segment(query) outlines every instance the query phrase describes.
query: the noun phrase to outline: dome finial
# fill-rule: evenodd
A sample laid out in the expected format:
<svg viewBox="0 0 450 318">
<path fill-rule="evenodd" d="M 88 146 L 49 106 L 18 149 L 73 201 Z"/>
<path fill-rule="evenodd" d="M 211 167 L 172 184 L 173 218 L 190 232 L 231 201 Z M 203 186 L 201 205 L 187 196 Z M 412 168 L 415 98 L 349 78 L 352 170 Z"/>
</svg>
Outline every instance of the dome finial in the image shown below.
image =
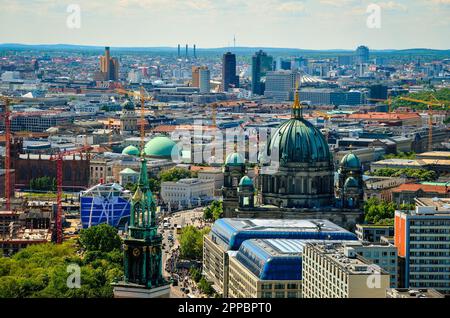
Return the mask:
<svg viewBox="0 0 450 318">
<path fill-rule="evenodd" d="M 299 92 L 300 81 L 298 80 L 297 79 L 296 86 L 294 99 L 294 103 L 292 107 L 292 117 L 295 118 L 302 118 L 302 106 L 300 101 Z"/>
</svg>

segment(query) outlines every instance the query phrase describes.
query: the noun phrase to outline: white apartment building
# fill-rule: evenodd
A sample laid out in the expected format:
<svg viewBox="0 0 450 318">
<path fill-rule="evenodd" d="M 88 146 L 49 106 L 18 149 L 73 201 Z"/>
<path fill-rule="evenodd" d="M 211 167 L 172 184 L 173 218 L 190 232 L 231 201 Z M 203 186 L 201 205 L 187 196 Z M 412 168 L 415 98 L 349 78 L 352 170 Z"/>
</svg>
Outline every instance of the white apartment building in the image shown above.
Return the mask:
<svg viewBox="0 0 450 318">
<path fill-rule="evenodd" d="M 203 200 L 212 198 L 214 193 L 214 181 L 206 180 L 202 180 L 195 178 L 189 178 L 185 179 L 182 179 L 176 182 L 162 182 L 161 187 L 161 197 L 164 202 L 173 205 L 185 206 L 194 205 L 200 205 Z"/>
<path fill-rule="evenodd" d="M 303 263 L 302 294 L 303 298 L 385 298 L 390 279 L 389 274 L 379 266 L 371 263 L 359 255 L 352 249 L 340 244 L 308 243 L 303 250 Z"/>
<path fill-rule="evenodd" d="M 390 244 L 375 243 L 359 242 L 350 242 L 343 245 L 353 251 L 364 258 L 372 263 L 377 265 L 390 274 L 390 288 L 396 288 L 398 285 L 398 256 L 397 249 L 394 245 Z"/>
</svg>

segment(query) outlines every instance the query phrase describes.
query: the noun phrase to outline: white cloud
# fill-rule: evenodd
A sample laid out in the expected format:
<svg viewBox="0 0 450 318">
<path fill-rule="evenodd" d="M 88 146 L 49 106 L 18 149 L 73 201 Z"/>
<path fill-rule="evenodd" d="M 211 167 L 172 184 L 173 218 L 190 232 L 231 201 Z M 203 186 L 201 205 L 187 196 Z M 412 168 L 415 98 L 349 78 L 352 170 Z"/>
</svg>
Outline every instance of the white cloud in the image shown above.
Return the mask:
<svg viewBox="0 0 450 318">
<path fill-rule="evenodd" d="M 404 5 L 393 1 L 388 1 L 390 2 L 380 2 L 375 4 L 377 4 L 383 9 L 389 11 L 406 11 L 407 9 L 408 8 Z"/>
<path fill-rule="evenodd" d="M 278 7 L 278 11 L 285 12 L 295 13 L 300 12 L 304 12 L 305 10 L 305 6 L 303 3 L 299 2 L 285 2 L 287 3 L 283 3 Z"/>
</svg>

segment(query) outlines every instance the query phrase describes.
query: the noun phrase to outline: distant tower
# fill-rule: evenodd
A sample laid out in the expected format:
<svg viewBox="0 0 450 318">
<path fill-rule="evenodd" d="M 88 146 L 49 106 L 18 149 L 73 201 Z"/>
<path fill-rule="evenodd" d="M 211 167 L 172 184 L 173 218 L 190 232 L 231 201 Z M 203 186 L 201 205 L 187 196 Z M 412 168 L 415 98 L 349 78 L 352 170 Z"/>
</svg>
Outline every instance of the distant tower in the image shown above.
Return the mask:
<svg viewBox="0 0 450 318">
<path fill-rule="evenodd" d="M 261 80 L 266 74 L 269 70 L 270 72 L 273 68 L 273 58 L 266 53 L 261 50 L 256 52 L 252 59 L 252 93 L 258 95 L 263 95 L 265 90 L 264 84 Z"/>
<path fill-rule="evenodd" d="M 231 53 L 232 52 L 228 52 L 223 55 L 222 64 L 222 89 L 225 93 L 228 89 L 232 87 L 237 88 L 239 87 L 239 76 L 236 75 L 236 55 Z"/>
<path fill-rule="evenodd" d="M 236 47 L 236 37 L 234 34 L 233 43 L 235 49 Z"/>
<path fill-rule="evenodd" d="M 105 52 L 104 56 L 100 57 L 100 74 L 103 80 L 109 81 L 109 80 L 113 81 L 117 81 L 119 77 L 119 62 L 117 58 L 112 58 L 110 55 L 110 47 L 105 47 Z"/>
<path fill-rule="evenodd" d="M 181 56 L 181 47 L 179 43 L 178 45 L 178 58 L 182 57 Z"/>
<path fill-rule="evenodd" d="M 186 44 L 185 51 L 185 58 L 188 59 L 188 44 Z"/>
<path fill-rule="evenodd" d="M 356 49 L 355 56 L 355 61 L 357 65 L 363 64 L 367 64 L 369 61 L 370 51 L 368 47 L 364 46 L 360 46 Z"/>
<path fill-rule="evenodd" d="M 162 270 L 162 236 L 158 231 L 158 227 L 155 213 L 156 211 L 156 205 L 149 184 L 147 170 L 147 161 L 143 152 L 142 153 L 140 175 L 136 190 L 132 198 L 131 204 L 130 223 L 128 230 L 128 235 L 123 244 L 124 270 L 124 276 L 122 281 L 113 283 L 114 297 L 119 298 L 170 298 L 170 283 L 163 277 Z"/>
<path fill-rule="evenodd" d="M 196 51 L 196 44 L 194 44 L 193 47 L 193 54 L 195 60 L 197 58 Z"/>
</svg>

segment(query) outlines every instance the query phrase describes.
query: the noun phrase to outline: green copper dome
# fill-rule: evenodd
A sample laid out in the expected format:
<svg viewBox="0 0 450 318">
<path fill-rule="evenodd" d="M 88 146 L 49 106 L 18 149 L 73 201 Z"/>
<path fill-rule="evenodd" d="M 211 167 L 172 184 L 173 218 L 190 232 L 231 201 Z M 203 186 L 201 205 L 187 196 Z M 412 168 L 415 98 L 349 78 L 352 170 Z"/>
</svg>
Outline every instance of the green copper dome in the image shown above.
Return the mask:
<svg viewBox="0 0 450 318">
<path fill-rule="evenodd" d="M 293 118 L 281 124 L 272 137 L 269 144 L 267 155 L 270 156 L 278 151 L 280 162 L 285 163 L 299 163 L 322 162 L 329 162 L 332 160 L 327 142 L 321 132 L 311 123 L 298 115 Z"/>
<path fill-rule="evenodd" d="M 357 188 L 359 187 L 358 182 L 354 177 L 351 177 L 347 178 L 344 184 L 344 188 Z"/>
<path fill-rule="evenodd" d="M 239 183 L 239 186 L 246 186 L 253 187 L 253 183 L 252 179 L 247 176 L 243 176 L 245 177 L 242 177 Z"/>
<path fill-rule="evenodd" d="M 340 163 L 341 166 L 346 168 L 357 169 L 361 168 L 361 163 L 359 159 L 355 154 L 351 153 L 347 154 L 342 158 L 342 159 Z"/>
<path fill-rule="evenodd" d="M 122 155 L 135 156 L 139 156 L 140 154 L 139 149 L 136 147 L 131 145 L 129 146 L 128 146 L 122 150 Z"/>
<path fill-rule="evenodd" d="M 158 136 L 149 141 L 145 146 L 144 150 L 146 155 L 152 157 L 162 158 L 166 158 L 168 159 L 172 157 L 172 152 L 174 151 L 174 147 L 178 147 L 176 143 L 174 141 L 167 137 L 163 136 Z"/>
<path fill-rule="evenodd" d="M 134 110 L 135 108 L 134 104 L 131 100 L 127 99 L 122 105 L 122 108 L 125 110 Z"/>
<path fill-rule="evenodd" d="M 242 165 L 244 164 L 244 160 L 237 152 L 231 153 L 233 154 L 228 155 L 225 161 L 225 165 L 232 166 L 237 166 Z"/>
</svg>

